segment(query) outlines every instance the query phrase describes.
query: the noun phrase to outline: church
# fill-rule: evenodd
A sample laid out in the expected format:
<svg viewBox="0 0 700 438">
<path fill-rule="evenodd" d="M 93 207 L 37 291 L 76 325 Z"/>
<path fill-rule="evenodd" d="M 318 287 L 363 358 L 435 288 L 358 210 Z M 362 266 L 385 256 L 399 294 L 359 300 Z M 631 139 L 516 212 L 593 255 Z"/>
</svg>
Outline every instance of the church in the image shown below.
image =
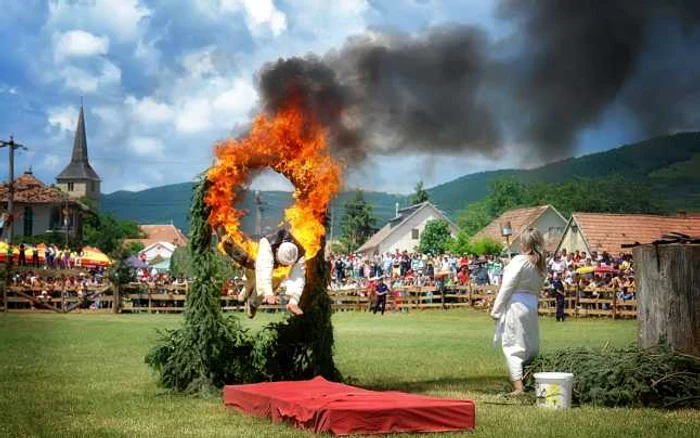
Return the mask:
<svg viewBox="0 0 700 438">
<path fill-rule="evenodd" d="M 85 201 L 87 199 L 97 205 L 100 199 L 100 178 L 89 162 L 85 121 L 83 106 L 81 104 L 73 145 L 71 160 L 62 172 L 57 176 L 55 185 L 48 186 L 33 175 L 31 168 L 14 180 L 13 213 L 14 221 L 12 227 L 13 241 L 20 241 L 24 237 L 40 236 L 56 234 L 73 239 L 82 237 L 82 218 L 91 211 Z M 0 187 L 0 209 L 7 212 L 9 197 L 9 188 L 7 182 Z M 7 230 L 5 230 L 2 239 L 7 239 Z"/>
</svg>

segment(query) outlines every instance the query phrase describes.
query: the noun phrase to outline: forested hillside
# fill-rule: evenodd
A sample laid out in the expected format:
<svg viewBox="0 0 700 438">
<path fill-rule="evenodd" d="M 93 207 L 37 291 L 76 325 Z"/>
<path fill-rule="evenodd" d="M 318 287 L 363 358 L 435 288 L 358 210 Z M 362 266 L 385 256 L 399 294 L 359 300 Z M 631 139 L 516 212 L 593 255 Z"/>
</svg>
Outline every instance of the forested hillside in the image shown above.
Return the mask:
<svg viewBox="0 0 700 438">
<path fill-rule="evenodd" d="M 700 133 L 685 133 L 660 137 L 602 152 L 564 160 L 528 170 L 503 170 L 470 174 L 428 190 L 432 202 L 454 217 L 469 204 L 482 200 L 488 195 L 494 182 L 506 178 L 535 183 L 565 183 L 580 178 L 596 180 L 619 176 L 622 181 L 648 188 L 660 202 L 661 210 L 670 211 L 682 210 L 700 211 Z M 118 217 L 136 220 L 140 223 L 174 223 L 184 230 L 188 229 L 187 219 L 192 187 L 192 183 L 183 183 L 134 192 L 116 192 L 102 197 L 102 209 L 113 213 Z M 273 227 L 281 220 L 283 209 L 291 203 L 291 192 L 267 191 L 262 193 L 263 207 L 263 227 Z M 365 198 L 372 207 L 380 225 L 394 214 L 397 201 L 402 207 L 408 201 L 406 196 L 375 192 L 365 192 Z M 334 224 L 334 233 L 339 233 L 339 219 L 350 193 L 345 191 L 333 202 Z M 244 221 L 245 231 L 252 232 L 254 224 L 254 215 L 250 214 Z M 243 208 L 254 211 L 253 196 L 249 196 L 243 203 Z M 564 186 L 575 196 L 575 183 Z"/>
</svg>

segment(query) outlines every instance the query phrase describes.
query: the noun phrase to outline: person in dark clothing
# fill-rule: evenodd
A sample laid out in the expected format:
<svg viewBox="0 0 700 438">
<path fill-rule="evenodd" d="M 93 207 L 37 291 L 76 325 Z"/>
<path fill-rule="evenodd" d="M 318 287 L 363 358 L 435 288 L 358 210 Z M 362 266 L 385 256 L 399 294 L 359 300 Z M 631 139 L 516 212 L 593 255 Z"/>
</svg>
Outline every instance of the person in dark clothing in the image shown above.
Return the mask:
<svg viewBox="0 0 700 438">
<path fill-rule="evenodd" d="M 32 246 L 32 266 L 36 268 L 37 267 L 39 267 L 39 251 L 38 247 L 36 243 L 35 242 Z"/>
<path fill-rule="evenodd" d="M 565 305 L 565 299 L 566 295 L 563 283 L 561 279 L 557 273 L 554 273 L 551 286 L 552 291 L 555 296 L 556 300 L 556 321 L 564 321 L 565 317 L 565 313 L 564 309 Z"/>
<path fill-rule="evenodd" d="M 380 277 L 376 286 L 375 291 L 376 299 L 376 303 L 373 309 L 373 312 L 375 315 L 381 306 L 381 314 L 383 315 L 385 311 L 386 303 L 386 297 L 389 291 L 388 287 L 385 283 L 383 278 Z"/>
<path fill-rule="evenodd" d="M 26 266 L 26 245 L 22 242 L 19 247 L 19 254 L 18 265 L 21 266 Z"/>
</svg>

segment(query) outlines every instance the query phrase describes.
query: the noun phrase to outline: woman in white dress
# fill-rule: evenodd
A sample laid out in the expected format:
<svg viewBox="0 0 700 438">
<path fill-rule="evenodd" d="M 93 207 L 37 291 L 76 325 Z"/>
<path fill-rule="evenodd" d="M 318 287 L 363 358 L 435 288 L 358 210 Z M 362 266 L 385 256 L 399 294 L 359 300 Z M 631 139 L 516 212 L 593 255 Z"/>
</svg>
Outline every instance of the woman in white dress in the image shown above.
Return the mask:
<svg viewBox="0 0 700 438">
<path fill-rule="evenodd" d="M 501 286 L 492 308 L 491 316 L 498 321 L 494 343 L 500 342 L 505 356 L 514 390 L 511 394 L 516 395 L 523 392 L 523 366 L 530 362 L 537 354 L 539 347 L 539 335 L 537 307 L 539 294 L 542 289 L 546 271 L 545 259 L 543 251 L 543 235 L 536 229 L 529 229 L 521 235 L 521 254 L 514 257 L 510 263 L 505 267 Z"/>
</svg>

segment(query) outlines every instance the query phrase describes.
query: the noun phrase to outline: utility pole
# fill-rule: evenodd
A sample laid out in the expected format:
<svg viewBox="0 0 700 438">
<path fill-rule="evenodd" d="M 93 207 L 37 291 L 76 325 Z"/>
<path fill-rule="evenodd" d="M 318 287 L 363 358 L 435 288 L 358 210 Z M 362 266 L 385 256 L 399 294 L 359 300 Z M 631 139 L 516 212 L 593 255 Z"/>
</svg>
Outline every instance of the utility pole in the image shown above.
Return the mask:
<svg viewBox="0 0 700 438">
<path fill-rule="evenodd" d="M 6 272 L 5 285 L 3 297 L 5 311 L 7 311 L 7 292 L 8 294 L 11 278 L 11 270 L 13 254 L 12 246 L 14 222 L 14 216 L 13 212 L 14 206 L 14 153 L 15 149 L 28 149 L 23 145 L 14 142 L 13 136 L 11 136 L 9 141 L 0 140 L 0 148 L 4 147 L 8 147 L 9 153 L 9 171 L 8 194 L 8 213 L 6 221 L 8 239 L 8 245 L 6 261 Z"/>
<path fill-rule="evenodd" d="M 263 210 L 261 196 L 259 189 L 255 194 L 256 214 L 256 220 L 255 231 L 257 236 L 262 236 L 262 219 Z"/>
<path fill-rule="evenodd" d="M 331 249 L 332 247 L 334 236 L 334 215 L 335 217 L 333 206 L 333 201 L 331 201 L 330 212 L 330 237 Z"/>
<path fill-rule="evenodd" d="M 8 249 L 11 255 L 11 246 L 13 237 L 14 219 L 13 211 L 14 205 L 14 151 L 17 149 L 22 149 L 27 150 L 26 146 L 16 143 L 11 135 L 9 141 L 0 140 L 0 148 L 4 147 L 8 147 L 9 155 L 9 171 L 8 194 L 8 212 L 9 216 L 8 239 Z M 8 260 L 8 263 L 11 263 L 11 256 Z"/>
</svg>

